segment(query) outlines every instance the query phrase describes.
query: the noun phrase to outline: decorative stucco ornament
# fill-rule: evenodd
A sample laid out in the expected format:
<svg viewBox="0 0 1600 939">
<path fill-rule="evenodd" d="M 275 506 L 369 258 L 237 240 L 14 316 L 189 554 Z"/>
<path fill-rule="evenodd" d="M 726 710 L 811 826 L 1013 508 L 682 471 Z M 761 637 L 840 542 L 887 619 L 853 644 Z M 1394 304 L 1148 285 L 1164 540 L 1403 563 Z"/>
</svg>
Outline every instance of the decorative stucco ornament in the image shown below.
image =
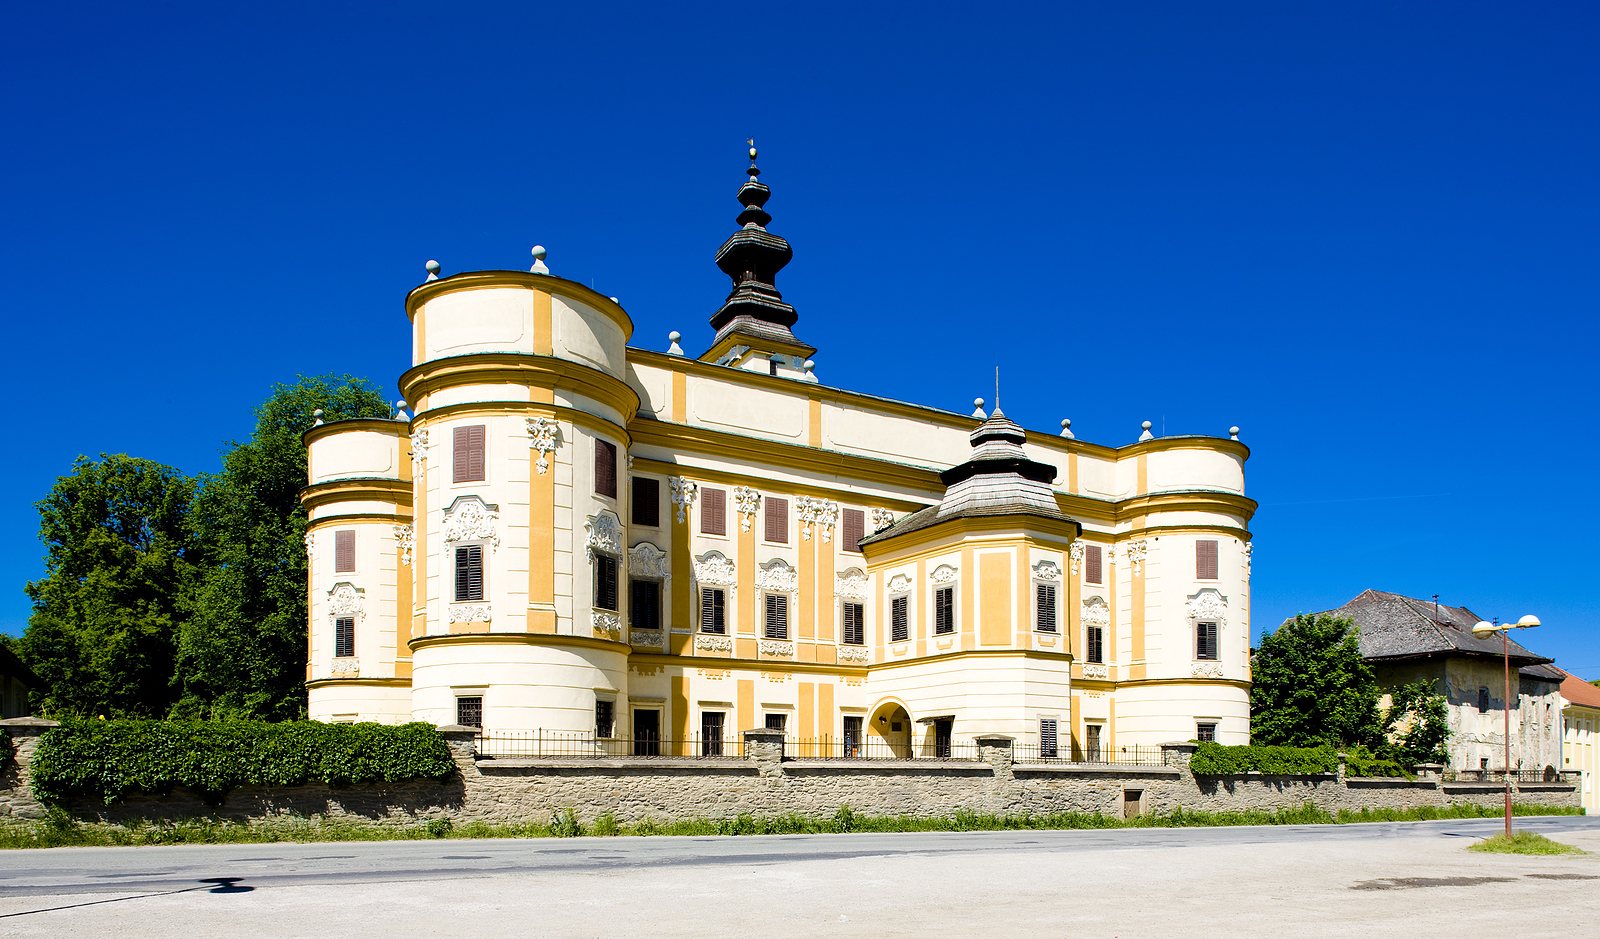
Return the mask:
<svg viewBox="0 0 1600 939">
<path fill-rule="evenodd" d="M 392 526 L 396 543 L 401 551 L 401 561 L 406 566 L 411 566 L 414 543 L 414 527 L 410 524 Z"/>
<path fill-rule="evenodd" d="M 1097 595 L 1082 600 L 1081 622 L 1085 625 L 1092 626 L 1108 626 L 1110 621 L 1110 610 L 1105 600 Z"/>
<path fill-rule="evenodd" d="M 1227 600 L 1214 588 L 1207 587 L 1200 590 L 1187 600 L 1187 616 L 1192 621 L 1212 621 L 1222 624 L 1226 622 Z"/>
<path fill-rule="evenodd" d="M 360 670 L 359 659 L 353 656 L 347 657 L 336 657 L 332 659 L 331 673 L 335 677 L 353 678 L 359 675 Z"/>
<path fill-rule="evenodd" d="M 669 481 L 669 488 L 672 502 L 676 507 L 676 521 L 681 524 L 686 522 L 686 513 L 696 499 L 698 488 L 697 484 L 681 477 L 671 477 Z"/>
<path fill-rule="evenodd" d="M 425 429 L 420 429 L 413 432 L 410 436 L 412 447 L 412 456 L 414 467 L 425 463 L 429 444 L 429 431 Z"/>
<path fill-rule="evenodd" d="M 695 650 L 732 652 L 733 648 L 731 638 L 726 636 L 699 634 L 695 637 Z"/>
<path fill-rule="evenodd" d="M 1082 674 L 1085 679 L 1099 679 L 1103 680 L 1109 678 L 1109 670 L 1107 665 L 1095 663 L 1083 664 L 1082 670 Z"/>
<path fill-rule="evenodd" d="M 308 558 L 311 555 L 314 548 L 314 538 L 313 533 L 308 532 L 304 537 L 304 542 Z"/>
<path fill-rule="evenodd" d="M 798 586 L 798 576 L 796 571 L 781 558 L 775 558 L 765 564 L 759 566 L 756 577 L 756 587 L 761 590 L 776 592 L 795 592 Z"/>
<path fill-rule="evenodd" d="M 1042 560 L 1033 566 L 1034 578 L 1052 583 L 1060 578 L 1060 570 L 1057 564 L 1048 560 Z"/>
<path fill-rule="evenodd" d="M 342 617 L 354 617 L 359 620 L 364 619 L 364 591 L 347 582 L 340 582 L 329 591 L 328 608 L 330 620 Z"/>
<path fill-rule="evenodd" d="M 498 515 L 496 508 L 488 506 L 476 496 L 468 496 L 458 500 L 450 511 L 444 516 L 441 530 L 444 543 L 477 540 L 485 540 L 497 549 L 500 540 L 494 526 Z"/>
<path fill-rule="evenodd" d="M 758 512 L 761 498 L 757 490 L 747 487 L 737 487 L 734 491 L 734 495 L 738 512 L 741 518 L 741 531 L 749 531 L 754 515 Z"/>
<path fill-rule="evenodd" d="M 492 622 L 492 610 L 490 604 L 483 603 L 450 604 L 448 611 L 449 622 L 453 624 L 459 623 Z"/>
<path fill-rule="evenodd" d="M 636 576 L 670 579 L 668 554 L 649 542 L 642 542 L 631 549 L 628 554 L 628 565 L 630 573 Z"/>
<path fill-rule="evenodd" d="M 585 521 L 587 557 L 592 562 L 597 550 L 617 557 L 623 555 L 623 527 L 617 515 L 608 508 Z"/>
<path fill-rule="evenodd" d="M 630 630 L 629 643 L 634 646 L 655 648 L 660 649 L 664 647 L 664 639 L 660 630 L 634 628 Z"/>
<path fill-rule="evenodd" d="M 873 508 L 871 511 L 871 520 L 873 527 L 873 533 L 880 532 L 892 526 L 895 522 L 892 511 L 882 508 Z"/>
<path fill-rule="evenodd" d="M 546 417 L 527 418 L 526 424 L 530 440 L 530 448 L 538 453 L 535 465 L 538 474 L 545 474 L 550 466 L 546 455 L 554 453 L 558 446 L 558 422 Z"/>
<path fill-rule="evenodd" d="M 1081 563 L 1084 557 L 1085 547 L 1081 541 L 1075 541 L 1069 546 L 1068 553 L 1071 574 L 1075 575 L 1079 573 Z"/>
<path fill-rule="evenodd" d="M 790 642 L 785 642 L 773 640 L 760 640 L 759 649 L 762 654 L 774 656 L 792 656 L 794 652 L 794 644 Z"/>
<path fill-rule="evenodd" d="M 620 635 L 620 618 L 618 614 L 612 612 L 592 611 L 592 626 L 595 631 L 604 633 L 612 639 L 617 639 Z"/>
<path fill-rule="evenodd" d="M 943 585 L 954 583 L 958 577 L 958 572 L 956 568 L 947 564 L 937 566 L 929 575 L 931 581 L 935 584 Z"/>
<path fill-rule="evenodd" d="M 866 662 L 870 659 L 866 648 L 858 646 L 843 646 L 838 648 L 838 660 L 846 662 Z"/>
<path fill-rule="evenodd" d="M 832 500 L 824 500 L 819 519 L 819 523 L 822 527 L 823 539 L 824 543 L 830 543 L 841 512 L 840 505 Z"/>
<path fill-rule="evenodd" d="M 1225 677 L 1224 669 L 1220 664 L 1214 663 L 1196 663 L 1192 666 L 1191 673 L 1192 677 L 1221 679 Z"/>
<path fill-rule="evenodd" d="M 852 600 L 867 600 L 868 580 L 867 575 L 858 568 L 851 568 L 836 574 L 835 594 L 842 598 Z"/>
<path fill-rule="evenodd" d="M 888 591 L 892 594 L 909 592 L 911 585 L 911 580 L 906 574 L 895 574 L 889 581 L 887 587 Z"/>
<path fill-rule="evenodd" d="M 1243 546 L 1243 553 L 1247 578 L 1250 576 L 1252 568 L 1252 560 L 1253 542 L 1245 542 Z"/>
<path fill-rule="evenodd" d="M 712 551 L 696 559 L 694 567 L 695 581 L 701 585 L 712 586 L 734 586 L 737 582 L 737 573 L 735 563 L 718 552 Z"/>
<path fill-rule="evenodd" d="M 1148 555 L 1148 544 L 1145 540 L 1128 542 L 1125 548 L 1125 552 L 1130 563 L 1133 576 L 1141 576 L 1143 565 Z"/>
</svg>

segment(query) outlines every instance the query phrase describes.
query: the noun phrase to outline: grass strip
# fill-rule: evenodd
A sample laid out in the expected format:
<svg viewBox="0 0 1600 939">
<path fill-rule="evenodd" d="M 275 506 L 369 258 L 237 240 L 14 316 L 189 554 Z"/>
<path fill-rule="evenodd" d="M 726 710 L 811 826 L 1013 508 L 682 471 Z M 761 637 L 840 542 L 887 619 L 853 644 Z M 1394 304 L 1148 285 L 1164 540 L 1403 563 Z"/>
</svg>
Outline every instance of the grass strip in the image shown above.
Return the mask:
<svg viewBox="0 0 1600 939">
<path fill-rule="evenodd" d="M 1478 852 L 1532 855 L 1549 855 L 1582 854 L 1587 853 L 1575 846 L 1557 842 L 1535 832 L 1525 830 L 1515 831 L 1509 839 L 1503 834 L 1498 834 L 1469 846 L 1469 850 Z"/>
</svg>

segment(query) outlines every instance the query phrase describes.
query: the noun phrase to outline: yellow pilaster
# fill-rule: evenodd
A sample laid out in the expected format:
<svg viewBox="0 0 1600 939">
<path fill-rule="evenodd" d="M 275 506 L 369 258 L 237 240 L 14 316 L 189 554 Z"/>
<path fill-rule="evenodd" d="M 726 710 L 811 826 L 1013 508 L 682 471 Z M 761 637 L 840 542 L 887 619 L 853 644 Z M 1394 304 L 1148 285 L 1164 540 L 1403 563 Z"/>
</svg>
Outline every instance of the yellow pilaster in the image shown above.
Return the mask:
<svg viewBox="0 0 1600 939">
<path fill-rule="evenodd" d="M 692 633 L 698 630 L 698 598 L 692 594 L 693 563 L 690 548 L 690 529 L 696 521 L 692 508 L 686 511 L 682 523 L 677 520 L 677 507 L 669 505 L 670 519 L 670 565 L 674 575 L 671 579 L 671 613 L 668 636 L 669 652 L 678 656 L 692 653 Z M 672 633 L 670 627 L 690 629 L 690 634 Z"/>
<path fill-rule="evenodd" d="M 529 488 L 528 631 L 534 633 L 553 634 L 557 632 L 557 615 L 555 601 L 555 509 L 554 505 L 556 469 L 552 463 L 542 475 L 533 464 L 538 458 L 537 452 L 529 450 Z M 535 291 L 535 297 L 543 297 L 545 319 L 550 319 L 549 296 Z"/>
</svg>

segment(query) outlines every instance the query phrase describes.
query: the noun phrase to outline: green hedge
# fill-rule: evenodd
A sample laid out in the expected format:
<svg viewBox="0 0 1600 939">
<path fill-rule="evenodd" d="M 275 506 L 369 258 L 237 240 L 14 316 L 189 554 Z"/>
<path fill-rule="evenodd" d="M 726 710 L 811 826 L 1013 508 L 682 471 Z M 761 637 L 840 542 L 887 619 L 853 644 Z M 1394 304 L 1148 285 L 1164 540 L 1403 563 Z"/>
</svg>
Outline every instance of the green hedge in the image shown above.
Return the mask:
<svg viewBox="0 0 1600 939">
<path fill-rule="evenodd" d="M 165 795 L 178 785 L 188 787 L 215 804 L 235 786 L 247 784 L 288 787 L 317 782 L 333 786 L 447 777 L 457 769 L 446 744 L 431 725 L 328 724 L 311 721 L 276 723 L 237 721 L 73 720 L 43 734 L 32 764 L 32 789 L 41 801 L 56 803 L 72 798 L 89 798 L 112 804 L 138 792 Z"/>
<path fill-rule="evenodd" d="M 1304 775 L 1337 772 L 1338 758 L 1336 751 L 1329 747 L 1305 748 L 1278 746 L 1226 746 L 1214 743 L 1200 743 L 1190 765 L 1191 771 L 1197 775 L 1241 775 L 1252 771 L 1270 775 Z"/>
</svg>

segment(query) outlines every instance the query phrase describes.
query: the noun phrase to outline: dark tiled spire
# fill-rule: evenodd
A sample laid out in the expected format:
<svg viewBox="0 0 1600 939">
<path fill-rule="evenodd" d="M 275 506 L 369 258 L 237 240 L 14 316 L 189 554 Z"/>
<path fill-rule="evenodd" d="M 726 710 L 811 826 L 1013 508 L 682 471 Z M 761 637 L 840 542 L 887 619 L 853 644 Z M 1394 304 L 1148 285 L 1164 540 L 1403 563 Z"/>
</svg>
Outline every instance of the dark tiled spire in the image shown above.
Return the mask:
<svg viewBox="0 0 1600 939">
<path fill-rule="evenodd" d="M 775 284 L 776 274 L 792 260 L 793 252 L 787 240 L 765 230 L 772 217 L 763 208 L 772 193 L 758 178 L 761 172 L 755 163 L 757 152 L 752 140 L 749 152 L 751 160 L 747 179 L 737 195 L 742 210 L 736 219 L 742 227 L 716 252 L 715 263 L 732 281 L 733 289 L 720 309 L 711 317 L 710 324 L 717 332 L 714 348 L 730 335 L 738 334 L 748 340 L 745 344 L 771 348 L 775 351 L 808 355 L 816 351 L 796 338 L 790 329 L 799 317 L 793 307 L 784 301 Z"/>
</svg>

